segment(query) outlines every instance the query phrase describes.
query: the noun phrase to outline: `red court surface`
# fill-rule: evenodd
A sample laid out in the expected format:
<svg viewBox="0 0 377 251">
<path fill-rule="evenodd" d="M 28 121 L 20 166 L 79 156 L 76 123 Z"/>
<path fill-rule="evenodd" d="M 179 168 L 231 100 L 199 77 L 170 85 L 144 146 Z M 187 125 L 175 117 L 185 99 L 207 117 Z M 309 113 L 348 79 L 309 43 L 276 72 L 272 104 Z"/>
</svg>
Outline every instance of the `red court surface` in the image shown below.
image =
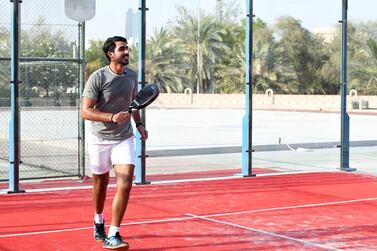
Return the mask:
<svg viewBox="0 0 377 251">
<path fill-rule="evenodd" d="M 121 233 L 130 244 L 130 250 L 289 250 L 377 250 L 377 177 L 341 172 L 320 173 L 290 174 L 244 178 L 236 177 L 228 179 L 190 182 L 175 182 L 138 186 L 134 186 L 126 216 L 122 224 Z M 69 190 L 46 192 L 31 192 L 20 194 L 0 195 L 0 251 L 16 250 L 104 250 L 92 237 L 92 229 L 93 213 L 90 189 L 73 189 Z M 104 213 L 109 222 L 111 205 L 114 189 L 110 187 Z"/>
</svg>

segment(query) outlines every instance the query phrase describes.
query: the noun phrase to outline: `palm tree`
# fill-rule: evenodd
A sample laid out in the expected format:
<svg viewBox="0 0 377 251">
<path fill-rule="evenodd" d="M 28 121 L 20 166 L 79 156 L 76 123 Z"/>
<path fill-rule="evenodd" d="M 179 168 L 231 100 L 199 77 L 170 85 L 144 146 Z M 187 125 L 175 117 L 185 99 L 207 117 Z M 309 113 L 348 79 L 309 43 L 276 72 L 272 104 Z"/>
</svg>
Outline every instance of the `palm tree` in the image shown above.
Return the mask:
<svg viewBox="0 0 377 251">
<path fill-rule="evenodd" d="M 377 41 L 371 38 L 369 38 L 367 42 L 369 49 L 372 55 L 373 60 L 372 60 L 371 64 L 368 64 L 367 71 L 369 73 L 370 77 L 367 83 L 366 87 L 366 91 L 367 91 L 369 95 L 374 94 L 376 94 L 377 92 L 375 85 L 371 84 L 373 83 L 375 84 L 377 80 Z"/>
<path fill-rule="evenodd" d="M 231 56 L 227 61 L 227 63 L 223 62 L 217 65 L 215 74 L 216 78 L 216 84 L 217 92 L 220 93 L 230 94 L 231 93 L 240 93 L 244 92 L 245 88 L 245 61 L 244 56 L 245 54 L 242 47 L 238 46 L 234 46 L 230 52 Z"/>
<path fill-rule="evenodd" d="M 159 29 L 154 31 L 153 35 L 147 40 L 146 57 L 146 78 L 148 82 L 158 84 L 161 90 L 165 92 L 183 92 L 185 88 L 184 79 L 184 68 L 180 62 L 181 55 L 180 50 L 177 50 L 172 43 L 171 35 L 168 28 L 162 27 Z"/>
<path fill-rule="evenodd" d="M 221 93 L 237 93 L 244 92 L 245 88 L 245 53 L 244 49 L 245 41 L 245 32 L 243 24 L 238 24 L 231 22 L 223 22 L 221 23 L 223 31 L 221 35 L 223 43 L 227 46 L 228 49 L 224 51 L 223 55 L 217 60 L 215 68 L 216 86 L 216 92 Z"/>
<path fill-rule="evenodd" d="M 103 52 L 102 48 L 104 41 L 100 40 L 91 40 L 90 39 L 88 48 L 85 53 L 86 66 L 85 67 L 85 79 L 86 79 L 95 71 L 104 66 L 108 64 L 108 61 L 105 56 Z"/>
<path fill-rule="evenodd" d="M 179 7 L 178 10 L 179 15 L 175 25 L 173 27 L 176 47 L 181 49 L 183 52 L 183 60 L 189 67 L 188 74 L 190 77 L 192 89 L 203 93 L 211 91 L 214 91 L 214 70 L 213 68 L 217 60 L 223 55 L 227 47 L 222 40 L 222 35 L 224 31 L 218 24 L 213 16 L 205 15 L 200 11 L 200 20 L 183 7 Z M 194 85 L 198 82 L 198 86 Z"/>
</svg>

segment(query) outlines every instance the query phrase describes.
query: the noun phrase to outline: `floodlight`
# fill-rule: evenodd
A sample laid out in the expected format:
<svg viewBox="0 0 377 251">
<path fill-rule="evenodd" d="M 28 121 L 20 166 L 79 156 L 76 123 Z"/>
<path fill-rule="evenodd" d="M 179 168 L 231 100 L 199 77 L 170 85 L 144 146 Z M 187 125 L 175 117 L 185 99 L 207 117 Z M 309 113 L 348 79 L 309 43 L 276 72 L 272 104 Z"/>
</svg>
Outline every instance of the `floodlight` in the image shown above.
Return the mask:
<svg viewBox="0 0 377 251">
<path fill-rule="evenodd" d="M 67 17 L 71 19 L 76 21 L 81 22 L 89 20 L 95 16 L 95 10 L 96 0 L 65 0 L 65 13 Z"/>
</svg>

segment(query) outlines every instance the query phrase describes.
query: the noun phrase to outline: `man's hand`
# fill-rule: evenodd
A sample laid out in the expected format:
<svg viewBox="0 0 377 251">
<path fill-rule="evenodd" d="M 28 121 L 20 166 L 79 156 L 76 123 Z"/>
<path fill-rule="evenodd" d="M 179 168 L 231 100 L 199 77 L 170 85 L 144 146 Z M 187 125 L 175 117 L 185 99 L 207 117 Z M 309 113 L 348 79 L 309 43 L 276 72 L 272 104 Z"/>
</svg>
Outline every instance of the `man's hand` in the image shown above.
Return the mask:
<svg viewBox="0 0 377 251">
<path fill-rule="evenodd" d="M 130 113 L 122 111 L 122 112 L 117 113 L 112 116 L 112 122 L 120 124 L 130 119 L 131 116 Z"/>
<path fill-rule="evenodd" d="M 139 125 L 137 128 L 141 136 L 142 141 L 143 140 L 146 140 L 148 137 L 148 132 L 145 128 L 144 125 Z"/>
</svg>

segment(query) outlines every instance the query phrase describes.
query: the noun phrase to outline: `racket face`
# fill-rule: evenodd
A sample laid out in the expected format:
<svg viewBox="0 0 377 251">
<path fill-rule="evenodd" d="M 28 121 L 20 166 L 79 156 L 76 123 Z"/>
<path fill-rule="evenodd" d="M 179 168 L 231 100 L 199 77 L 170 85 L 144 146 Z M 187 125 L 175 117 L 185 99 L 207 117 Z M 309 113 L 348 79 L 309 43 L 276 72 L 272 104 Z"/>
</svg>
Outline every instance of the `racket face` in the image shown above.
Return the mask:
<svg viewBox="0 0 377 251">
<path fill-rule="evenodd" d="M 141 91 L 140 90 L 133 101 L 130 106 L 131 109 L 140 109 L 144 108 L 150 104 L 157 98 L 159 94 L 159 90 L 157 85 L 155 84 L 148 84 L 150 85 L 146 85 Z"/>
</svg>

